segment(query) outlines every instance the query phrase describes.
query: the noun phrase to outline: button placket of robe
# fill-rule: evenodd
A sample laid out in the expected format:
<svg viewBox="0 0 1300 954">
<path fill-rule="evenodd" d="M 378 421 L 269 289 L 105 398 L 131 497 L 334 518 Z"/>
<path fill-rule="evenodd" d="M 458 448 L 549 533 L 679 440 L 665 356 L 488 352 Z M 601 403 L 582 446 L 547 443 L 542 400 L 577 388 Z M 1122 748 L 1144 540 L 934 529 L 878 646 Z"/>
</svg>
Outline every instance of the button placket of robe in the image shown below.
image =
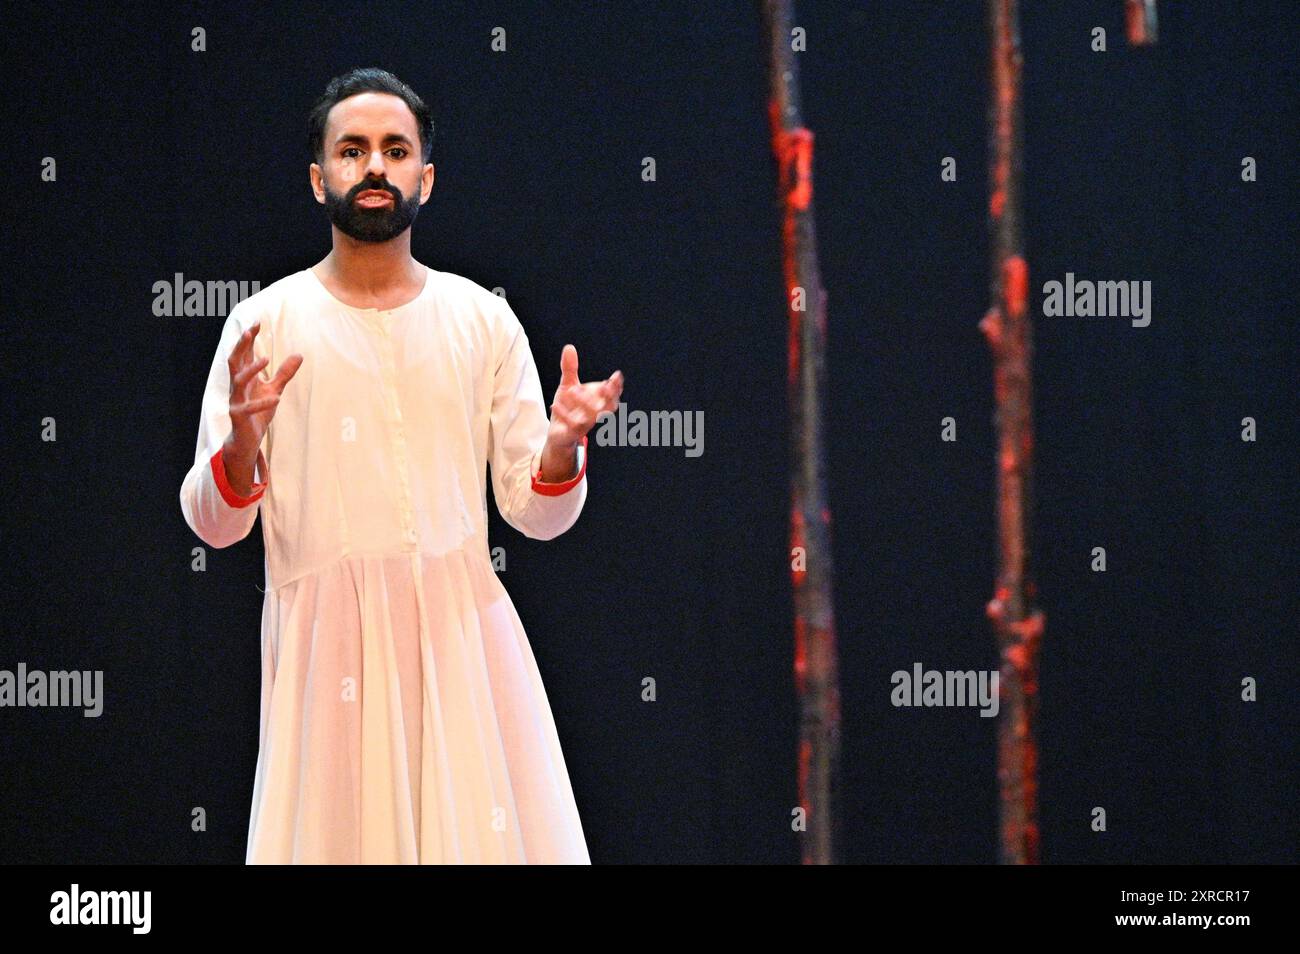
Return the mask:
<svg viewBox="0 0 1300 954">
<path fill-rule="evenodd" d="M 399 504 L 403 538 L 408 550 L 416 550 L 417 536 L 413 520 L 404 428 L 396 385 L 395 361 L 390 326 L 391 312 L 380 312 L 380 321 L 383 334 L 381 356 L 385 381 L 385 397 L 389 412 L 388 419 L 392 431 L 395 461 L 397 466 L 399 485 Z"/>
</svg>

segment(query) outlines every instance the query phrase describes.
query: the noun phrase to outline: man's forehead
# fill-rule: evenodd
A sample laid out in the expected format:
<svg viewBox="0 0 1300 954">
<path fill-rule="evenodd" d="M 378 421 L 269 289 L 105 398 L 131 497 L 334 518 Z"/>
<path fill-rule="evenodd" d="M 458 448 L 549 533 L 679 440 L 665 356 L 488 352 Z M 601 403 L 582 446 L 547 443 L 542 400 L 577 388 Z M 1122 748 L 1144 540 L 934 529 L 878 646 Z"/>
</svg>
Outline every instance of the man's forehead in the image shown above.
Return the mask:
<svg viewBox="0 0 1300 954">
<path fill-rule="evenodd" d="M 391 94 L 379 93 L 363 93 L 341 101 L 331 108 L 327 121 L 331 142 L 346 137 L 355 138 L 376 135 L 386 139 L 398 136 L 409 139 L 418 134 L 414 114 L 401 98 Z"/>
</svg>

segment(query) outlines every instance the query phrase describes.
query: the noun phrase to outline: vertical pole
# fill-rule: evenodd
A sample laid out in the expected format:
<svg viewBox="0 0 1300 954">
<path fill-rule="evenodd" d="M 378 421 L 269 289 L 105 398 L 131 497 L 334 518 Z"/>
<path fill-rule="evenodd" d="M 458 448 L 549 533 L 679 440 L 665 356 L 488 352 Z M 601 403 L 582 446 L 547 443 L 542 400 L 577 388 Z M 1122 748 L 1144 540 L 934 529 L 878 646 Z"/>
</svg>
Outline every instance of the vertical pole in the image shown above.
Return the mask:
<svg viewBox="0 0 1300 954">
<path fill-rule="evenodd" d="M 1156 7 L 1156 0 L 1125 0 L 1125 13 L 1127 38 L 1130 46 L 1143 46 L 1154 45 L 1158 38 Z"/>
<path fill-rule="evenodd" d="M 821 285 L 817 260 L 812 195 L 813 134 L 801 124 L 798 71 L 792 45 L 792 14 L 789 0 L 762 0 L 762 12 L 770 53 L 769 116 L 773 147 L 779 170 L 779 198 L 783 211 L 783 253 L 788 325 L 787 391 L 790 414 L 792 452 L 791 561 L 794 602 L 795 677 L 800 706 L 800 736 L 798 756 L 798 796 L 807 826 L 802 858 L 804 864 L 835 863 L 835 804 L 838 770 L 840 710 L 837 661 L 831 584 L 833 577 L 829 509 L 826 501 L 825 456 L 821 426 L 825 389 L 825 292 Z"/>
<path fill-rule="evenodd" d="M 1033 607 L 1035 589 L 1030 567 L 1033 432 L 1031 378 L 1032 328 L 1028 307 L 1028 269 L 1024 255 L 1021 216 L 1022 135 L 1021 116 L 1021 55 L 1017 0 L 988 0 L 991 59 L 989 122 L 990 177 L 991 307 L 980 323 L 994 357 L 995 399 L 998 450 L 996 468 L 999 563 L 994 595 L 986 608 L 999 643 L 1001 708 L 998 732 L 998 771 L 1000 794 L 1000 862 L 1007 864 L 1035 864 L 1039 861 L 1036 720 L 1037 698 L 1037 656 L 1043 628 L 1043 614 Z"/>
</svg>

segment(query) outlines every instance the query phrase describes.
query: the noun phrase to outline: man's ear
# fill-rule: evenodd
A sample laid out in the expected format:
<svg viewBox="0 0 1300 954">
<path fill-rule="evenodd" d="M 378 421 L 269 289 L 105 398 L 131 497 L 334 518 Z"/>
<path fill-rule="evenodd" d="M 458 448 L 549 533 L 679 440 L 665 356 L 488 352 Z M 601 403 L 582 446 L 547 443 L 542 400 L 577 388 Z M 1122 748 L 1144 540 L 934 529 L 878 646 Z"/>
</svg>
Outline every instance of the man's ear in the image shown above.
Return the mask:
<svg viewBox="0 0 1300 954">
<path fill-rule="evenodd" d="M 427 201 L 431 193 L 436 173 L 433 163 L 426 163 L 422 171 L 421 192 L 421 206 Z"/>
<path fill-rule="evenodd" d="M 319 164 L 312 162 L 309 167 L 309 178 L 314 196 L 318 204 L 325 204 L 325 196 L 323 184 L 323 172 Z"/>
</svg>

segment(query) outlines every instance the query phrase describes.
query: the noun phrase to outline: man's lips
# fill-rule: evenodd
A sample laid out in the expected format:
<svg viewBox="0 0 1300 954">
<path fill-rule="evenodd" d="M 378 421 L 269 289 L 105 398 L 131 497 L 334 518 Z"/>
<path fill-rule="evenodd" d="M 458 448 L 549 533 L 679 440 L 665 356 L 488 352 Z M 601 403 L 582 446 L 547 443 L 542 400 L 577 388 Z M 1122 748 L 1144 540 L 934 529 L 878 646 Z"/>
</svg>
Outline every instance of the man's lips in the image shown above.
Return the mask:
<svg viewBox="0 0 1300 954">
<path fill-rule="evenodd" d="M 385 191 L 379 190 L 365 190 L 356 197 L 355 202 L 357 205 L 368 208 L 379 207 L 388 204 L 392 204 L 393 198 L 391 194 Z"/>
</svg>

